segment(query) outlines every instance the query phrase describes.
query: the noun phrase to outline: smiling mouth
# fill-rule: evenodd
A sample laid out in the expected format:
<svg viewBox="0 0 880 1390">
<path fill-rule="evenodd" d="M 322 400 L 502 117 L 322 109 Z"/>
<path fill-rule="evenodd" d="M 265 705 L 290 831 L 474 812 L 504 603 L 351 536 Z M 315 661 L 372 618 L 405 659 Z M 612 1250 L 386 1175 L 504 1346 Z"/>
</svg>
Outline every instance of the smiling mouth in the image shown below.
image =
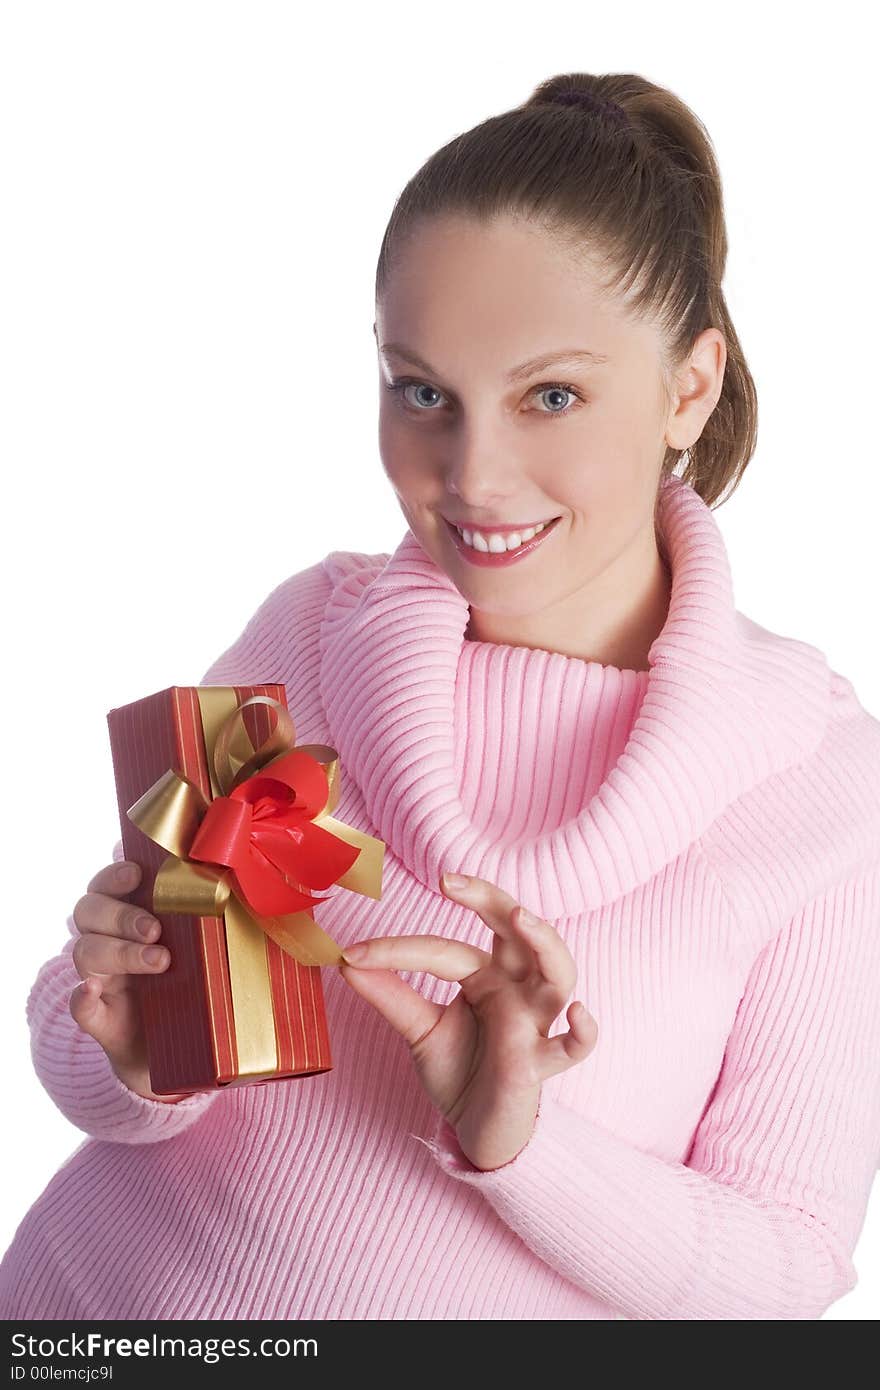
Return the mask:
<svg viewBox="0 0 880 1390">
<path fill-rule="evenodd" d="M 456 547 L 469 561 L 478 565 L 492 565 L 508 563 L 528 554 L 542 544 L 545 539 L 555 528 L 562 518 L 559 516 L 542 525 L 542 529 L 513 547 L 501 549 L 492 548 L 484 549 L 473 546 L 466 541 L 454 523 L 443 517 Z M 491 541 L 493 533 L 487 533 Z"/>
<path fill-rule="evenodd" d="M 509 534 L 520 533 L 538 526 L 548 526 L 560 517 L 556 516 L 527 523 L 500 525 L 483 525 L 467 522 L 456 522 L 449 518 L 444 517 L 450 524 L 458 529 L 478 532 L 486 536 L 494 534 Z"/>
<path fill-rule="evenodd" d="M 551 527 L 562 517 L 556 516 L 542 521 L 534 522 L 519 526 L 503 526 L 482 527 L 465 523 L 456 523 L 445 517 L 443 518 L 450 529 L 461 538 L 466 530 L 471 535 L 478 534 L 490 542 L 493 537 L 504 537 L 531 532 L 538 534 Z"/>
</svg>

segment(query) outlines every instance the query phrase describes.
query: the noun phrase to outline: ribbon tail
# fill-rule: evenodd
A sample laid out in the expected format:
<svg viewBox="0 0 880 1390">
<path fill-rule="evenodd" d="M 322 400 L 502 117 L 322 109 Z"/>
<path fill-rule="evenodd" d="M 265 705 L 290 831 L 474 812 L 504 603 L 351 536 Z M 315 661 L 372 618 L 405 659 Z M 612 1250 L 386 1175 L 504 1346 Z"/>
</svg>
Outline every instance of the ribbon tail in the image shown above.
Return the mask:
<svg viewBox="0 0 880 1390">
<path fill-rule="evenodd" d="M 329 934 L 320 928 L 308 912 L 300 912 L 278 917 L 261 917 L 252 912 L 246 902 L 239 902 L 262 930 L 283 950 L 304 966 L 324 966 L 337 965 L 343 961 L 341 949 Z"/>
<path fill-rule="evenodd" d="M 332 815 L 323 814 L 314 822 L 360 851 L 355 863 L 337 880 L 338 886 L 378 900 L 382 898 L 382 878 L 385 847 L 385 842 L 336 819 Z"/>
</svg>

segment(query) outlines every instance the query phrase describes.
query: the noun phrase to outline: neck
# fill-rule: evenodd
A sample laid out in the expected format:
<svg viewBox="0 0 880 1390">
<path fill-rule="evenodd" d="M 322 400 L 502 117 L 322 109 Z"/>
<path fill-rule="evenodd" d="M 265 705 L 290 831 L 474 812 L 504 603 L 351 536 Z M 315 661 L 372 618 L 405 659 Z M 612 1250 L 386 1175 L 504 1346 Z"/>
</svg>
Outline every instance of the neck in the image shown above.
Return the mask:
<svg viewBox="0 0 880 1390">
<path fill-rule="evenodd" d="M 652 527 L 589 584 L 571 593 L 550 608 L 516 616 L 482 612 L 472 607 L 464 639 L 553 651 L 566 656 L 627 670 L 648 671 L 648 650 L 665 625 L 669 610 L 672 583 L 670 567 L 659 551 Z"/>
</svg>

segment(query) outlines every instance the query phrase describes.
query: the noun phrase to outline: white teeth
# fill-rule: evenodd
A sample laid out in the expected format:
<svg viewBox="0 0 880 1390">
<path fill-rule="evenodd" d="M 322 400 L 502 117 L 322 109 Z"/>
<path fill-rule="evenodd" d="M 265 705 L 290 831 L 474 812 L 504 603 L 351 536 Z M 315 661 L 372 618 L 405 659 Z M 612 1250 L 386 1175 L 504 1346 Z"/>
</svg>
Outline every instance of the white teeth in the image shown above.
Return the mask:
<svg viewBox="0 0 880 1390">
<path fill-rule="evenodd" d="M 488 538 L 477 531 L 456 527 L 466 544 L 479 551 L 486 553 L 502 553 L 508 550 L 513 550 L 543 530 L 548 523 L 542 523 L 534 527 L 528 528 L 520 532 L 502 533 L 490 533 Z"/>
</svg>

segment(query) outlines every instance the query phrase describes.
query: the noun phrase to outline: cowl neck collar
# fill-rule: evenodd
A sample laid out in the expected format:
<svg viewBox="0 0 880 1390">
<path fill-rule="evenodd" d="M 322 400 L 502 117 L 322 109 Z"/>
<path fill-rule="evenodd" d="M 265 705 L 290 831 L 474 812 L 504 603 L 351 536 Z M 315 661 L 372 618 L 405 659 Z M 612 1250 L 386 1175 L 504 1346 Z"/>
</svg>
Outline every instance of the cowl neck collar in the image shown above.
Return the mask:
<svg viewBox="0 0 880 1390">
<path fill-rule="evenodd" d="M 469 818 L 462 803 L 454 759 L 457 680 L 469 617 L 468 602 L 408 529 L 391 557 L 364 557 L 353 567 L 346 552 L 332 552 L 323 563 L 333 581 L 320 631 L 321 693 L 332 745 L 339 751 L 343 774 L 360 788 L 371 826 L 424 885 L 437 893 L 443 867 L 490 879 L 549 920 L 596 910 L 644 883 L 703 834 L 728 805 L 762 780 L 803 759 L 819 744 L 829 719 L 830 677 L 825 655 L 809 644 L 772 633 L 735 610 L 727 551 L 712 509 L 675 474 L 661 484 L 657 523 L 672 574 L 668 618 L 649 651 L 643 698 L 622 751 L 581 810 L 556 828 L 509 844 L 487 835 Z M 551 685 L 564 692 L 566 668 L 596 665 L 561 653 L 511 647 L 508 651 L 561 677 Z M 491 691 L 493 701 L 505 698 L 501 686 Z"/>
</svg>

